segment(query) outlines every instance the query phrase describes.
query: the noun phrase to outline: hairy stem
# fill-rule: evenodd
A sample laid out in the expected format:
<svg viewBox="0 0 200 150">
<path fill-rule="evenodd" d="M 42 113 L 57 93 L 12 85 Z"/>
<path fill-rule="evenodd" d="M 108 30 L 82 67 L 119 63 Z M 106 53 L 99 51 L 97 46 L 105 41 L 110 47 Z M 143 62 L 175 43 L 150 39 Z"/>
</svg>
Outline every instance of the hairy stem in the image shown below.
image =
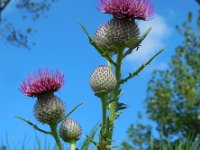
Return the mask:
<svg viewBox="0 0 200 150">
<path fill-rule="evenodd" d="M 106 127 L 106 119 L 107 115 L 106 110 L 107 112 L 106 101 L 106 96 L 104 96 L 101 101 L 102 105 L 102 121 L 103 127 Z"/>
<path fill-rule="evenodd" d="M 117 57 L 116 66 L 114 66 L 115 68 L 115 74 L 118 84 L 116 88 L 115 89 L 112 94 L 112 98 L 115 99 L 110 105 L 109 110 L 110 108 L 110 115 L 109 130 L 110 130 L 109 137 L 109 146 L 111 146 L 112 142 L 113 131 L 114 127 L 114 122 L 116 118 L 116 111 L 117 107 L 118 97 L 120 90 L 120 86 L 119 82 L 121 79 L 121 68 L 123 57 L 123 49 L 119 49 L 117 52 Z"/>
<path fill-rule="evenodd" d="M 101 96 L 102 110 L 102 126 L 100 136 L 100 141 L 99 148 L 102 150 L 106 150 L 107 136 L 106 138 L 107 130 L 107 104 L 106 97 L 107 99 L 107 94 L 105 94 Z"/>
<path fill-rule="evenodd" d="M 71 141 L 70 144 L 70 150 L 76 150 L 76 141 Z"/>
<path fill-rule="evenodd" d="M 57 124 L 52 124 L 50 125 L 52 136 L 53 136 L 55 140 L 59 150 L 63 150 L 63 147 L 60 141 L 57 131 Z"/>
</svg>

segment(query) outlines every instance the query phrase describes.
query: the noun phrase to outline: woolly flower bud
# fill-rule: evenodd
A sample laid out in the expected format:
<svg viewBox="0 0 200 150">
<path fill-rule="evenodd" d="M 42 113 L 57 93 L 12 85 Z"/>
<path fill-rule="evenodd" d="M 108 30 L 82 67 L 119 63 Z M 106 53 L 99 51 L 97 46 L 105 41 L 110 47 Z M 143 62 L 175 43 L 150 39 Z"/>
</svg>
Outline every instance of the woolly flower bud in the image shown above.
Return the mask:
<svg viewBox="0 0 200 150">
<path fill-rule="evenodd" d="M 40 68 L 37 72 L 33 73 L 30 73 L 27 78 L 27 79 L 22 82 L 19 89 L 23 94 L 27 96 L 34 97 L 43 93 L 50 92 L 54 92 L 61 88 L 64 83 L 64 75 L 58 71 L 55 73 L 52 72 L 52 71 L 45 68 Z"/>
<path fill-rule="evenodd" d="M 52 94 L 54 93 L 47 93 L 42 95 L 41 94 L 38 98 L 38 101 L 36 103 L 34 107 L 34 114 L 37 120 L 42 123 L 47 124 L 52 124 L 60 122 L 63 118 L 64 116 L 65 108 L 63 102 L 57 97 Z"/>
<path fill-rule="evenodd" d="M 115 76 L 112 71 L 110 67 L 104 66 L 99 66 L 101 67 L 97 67 L 93 73 L 90 78 L 90 85 L 93 90 L 95 93 L 96 94 L 102 93 L 106 93 L 110 92 L 115 89 L 116 85 L 117 85 L 117 81 Z"/>
<path fill-rule="evenodd" d="M 134 38 L 134 40 L 137 40 L 139 36 L 139 30 L 137 24 L 133 21 L 132 21 L 125 19 L 119 19 L 115 17 L 108 22 L 108 23 L 101 25 L 97 31 L 96 32 L 94 38 L 94 40 L 98 46 L 102 49 L 107 50 L 112 50 L 117 48 L 115 47 L 129 47 L 132 45 L 126 42 Z"/>
<path fill-rule="evenodd" d="M 68 142 L 75 141 L 79 140 L 82 132 L 81 129 L 80 125 L 75 121 L 71 119 L 67 118 L 69 119 L 67 119 L 64 121 L 62 123 L 59 130 L 60 137 L 64 140 L 62 141 Z"/>
<path fill-rule="evenodd" d="M 125 18 L 130 20 L 137 19 L 144 20 L 148 19 L 153 16 L 154 12 L 154 10 L 153 6 L 151 2 L 151 0 L 99 0 L 99 4 L 98 8 L 101 12 L 111 14 L 116 17 L 121 18 Z"/>
</svg>

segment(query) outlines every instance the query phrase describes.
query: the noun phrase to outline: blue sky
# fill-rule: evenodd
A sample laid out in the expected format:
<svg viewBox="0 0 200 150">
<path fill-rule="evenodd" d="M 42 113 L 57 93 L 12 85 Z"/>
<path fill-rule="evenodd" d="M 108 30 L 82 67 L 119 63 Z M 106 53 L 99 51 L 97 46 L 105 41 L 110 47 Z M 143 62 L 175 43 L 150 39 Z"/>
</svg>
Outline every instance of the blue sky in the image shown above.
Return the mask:
<svg viewBox="0 0 200 150">
<path fill-rule="evenodd" d="M 106 63 L 89 43 L 87 38 L 78 23 L 78 19 L 86 26 L 89 32 L 93 35 L 99 25 L 108 21 L 112 17 L 99 12 L 96 8 L 97 0 L 63 0 L 54 5 L 48 13 L 48 19 L 42 18 L 36 22 L 28 21 L 20 21 L 17 17 L 24 12 L 19 12 L 11 5 L 6 9 L 3 15 L 13 21 L 16 26 L 23 27 L 31 25 L 37 28 L 38 32 L 30 39 L 38 43 L 31 50 L 21 49 L 12 46 L 0 39 L 0 62 L 1 66 L 0 81 L 1 85 L 0 126 L 0 142 L 5 140 L 6 132 L 9 136 L 15 142 L 20 140 L 25 136 L 34 138 L 36 132 L 29 126 L 23 122 L 13 117 L 17 115 L 27 118 L 36 123 L 41 127 L 45 127 L 36 121 L 33 116 L 33 107 L 36 100 L 25 96 L 19 92 L 18 88 L 21 81 L 25 79 L 28 73 L 36 70 L 41 67 L 47 67 L 54 70 L 57 69 L 65 73 L 65 84 L 61 90 L 57 92 L 57 96 L 61 97 L 65 104 L 68 112 L 75 106 L 81 102 L 85 103 L 70 117 L 76 120 L 81 124 L 83 131 L 83 136 L 90 132 L 92 128 L 101 118 L 101 108 L 100 101 L 94 96 L 92 91 L 89 86 L 89 78 L 94 69 L 98 66 Z M 166 69 L 170 57 L 174 52 L 176 46 L 181 42 L 181 38 L 175 29 L 175 26 L 182 23 L 185 19 L 188 11 L 197 12 L 198 6 L 195 1 L 189 0 L 153 0 L 156 14 L 152 20 L 143 22 L 141 21 L 138 22 L 142 33 L 150 26 L 154 29 L 145 40 L 138 52 L 134 53 L 125 60 L 123 66 L 124 75 L 134 71 L 137 67 L 151 56 L 158 50 L 162 48 L 166 49 L 159 57 L 138 76 L 125 85 L 123 90 L 124 94 L 120 100 L 129 106 L 116 122 L 114 140 L 122 140 L 126 139 L 126 131 L 131 123 L 138 123 L 137 114 L 139 111 L 144 112 L 145 106 L 144 102 L 147 84 L 153 69 Z M 144 117 L 143 122 L 151 123 Z M 37 133 L 42 137 L 42 134 Z"/>
</svg>

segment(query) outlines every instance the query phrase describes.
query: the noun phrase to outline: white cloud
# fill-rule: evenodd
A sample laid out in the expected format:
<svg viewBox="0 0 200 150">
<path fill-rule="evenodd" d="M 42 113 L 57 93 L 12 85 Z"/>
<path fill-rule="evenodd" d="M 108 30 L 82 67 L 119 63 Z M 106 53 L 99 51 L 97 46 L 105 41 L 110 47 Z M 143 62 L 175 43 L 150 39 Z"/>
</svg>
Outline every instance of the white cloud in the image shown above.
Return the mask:
<svg viewBox="0 0 200 150">
<path fill-rule="evenodd" d="M 145 61 L 149 58 L 157 51 L 160 49 L 165 47 L 164 40 L 170 36 L 170 32 L 171 32 L 170 28 L 167 24 L 165 18 L 159 15 L 156 15 L 152 20 L 148 21 L 142 21 L 138 23 L 140 30 L 141 34 L 151 27 L 152 27 L 152 29 L 148 36 L 145 38 L 141 45 L 142 45 L 139 49 L 138 51 L 134 51 L 132 54 L 127 57 L 127 60 L 130 61 L 138 62 L 140 63 Z"/>
</svg>

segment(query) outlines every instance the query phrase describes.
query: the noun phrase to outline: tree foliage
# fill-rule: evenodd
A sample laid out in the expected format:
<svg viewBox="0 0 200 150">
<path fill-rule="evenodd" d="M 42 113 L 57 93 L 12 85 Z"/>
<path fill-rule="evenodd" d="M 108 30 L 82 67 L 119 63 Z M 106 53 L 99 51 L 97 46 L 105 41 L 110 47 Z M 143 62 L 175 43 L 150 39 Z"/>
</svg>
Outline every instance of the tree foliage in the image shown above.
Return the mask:
<svg viewBox="0 0 200 150">
<path fill-rule="evenodd" d="M 46 12 L 50 9 L 53 4 L 59 0 L 22 0 L 18 1 L 12 0 L 0 0 L 0 38 L 8 43 L 18 47 L 29 48 L 36 43 L 30 42 L 29 37 L 31 36 L 37 31 L 33 26 L 29 19 L 29 18 L 33 21 L 37 21 L 42 16 L 46 16 Z M 20 18 L 19 16 L 15 16 L 17 20 L 21 21 L 20 19 L 25 22 L 27 21 L 29 25 L 27 27 L 23 27 L 21 28 L 16 24 L 16 20 L 10 19 L 6 14 L 5 16 L 5 12 L 8 7 L 13 7 L 12 10 L 20 12 Z M 17 12 L 13 12 L 13 14 L 17 14 Z"/>
<path fill-rule="evenodd" d="M 147 96 L 147 112 L 152 120 L 156 122 L 158 126 L 157 129 L 167 138 L 171 135 L 182 135 L 183 137 L 187 136 L 192 133 L 196 138 L 200 138 L 200 37 L 200 14 L 197 20 L 197 26 L 195 27 L 192 26 L 192 14 L 189 12 L 187 22 L 183 23 L 182 27 L 177 27 L 178 31 L 184 36 L 184 41 L 176 48 L 175 55 L 173 55 L 169 64 L 169 68 L 167 70 L 163 71 L 158 70 L 153 73 L 153 76 L 148 85 Z"/>
<path fill-rule="evenodd" d="M 155 70 L 151 79 L 148 84 L 146 102 L 147 110 L 150 120 L 153 120 L 156 124 L 156 130 L 158 131 L 159 137 L 155 138 L 152 134 L 150 126 L 142 124 L 133 125 L 129 128 L 128 132 L 129 142 L 123 142 L 124 149 L 130 150 L 133 149 L 151 149 L 153 143 L 155 149 L 162 149 L 163 143 L 165 145 L 169 145 L 169 141 L 172 149 L 179 145 L 182 140 L 182 146 L 187 146 L 188 137 L 190 139 L 189 141 L 193 142 L 200 141 L 200 12 L 199 12 L 197 20 L 193 19 L 192 13 L 188 13 L 187 19 L 181 26 L 177 27 L 178 32 L 182 35 L 183 39 L 182 43 L 176 48 L 175 53 L 172 57 L 168 65 L 168 69 L 164 70 Z M 200 146 L 199 142 L 196 147 Z M 191 143 L 188 145 L 192 145 Z"/>
</svg>

